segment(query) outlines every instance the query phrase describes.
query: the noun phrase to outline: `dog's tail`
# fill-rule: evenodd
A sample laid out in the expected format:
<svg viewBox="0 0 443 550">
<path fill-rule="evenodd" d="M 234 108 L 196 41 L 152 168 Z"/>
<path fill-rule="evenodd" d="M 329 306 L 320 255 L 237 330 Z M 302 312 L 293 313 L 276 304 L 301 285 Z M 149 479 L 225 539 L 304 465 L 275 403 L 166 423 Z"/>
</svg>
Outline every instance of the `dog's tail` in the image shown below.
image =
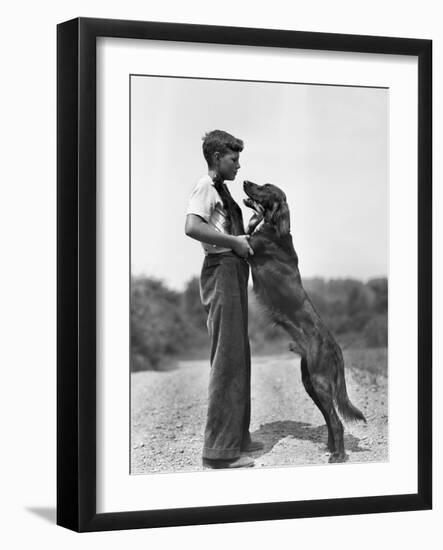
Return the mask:
<svg viewBox="0 0 443 550">
<path fill-rule="evenodd" d="M 348 396 L 344 372 L 344 362 L 339 351 L 340 359 L 338 365 L 335 392 L 335 402 L 340 413 L 346 421 L 354 422 L 357 421 L 362 421 L 366 423 L 366 419 L 362 412 L 354 405 L 353 405 Z"/>
</svg>

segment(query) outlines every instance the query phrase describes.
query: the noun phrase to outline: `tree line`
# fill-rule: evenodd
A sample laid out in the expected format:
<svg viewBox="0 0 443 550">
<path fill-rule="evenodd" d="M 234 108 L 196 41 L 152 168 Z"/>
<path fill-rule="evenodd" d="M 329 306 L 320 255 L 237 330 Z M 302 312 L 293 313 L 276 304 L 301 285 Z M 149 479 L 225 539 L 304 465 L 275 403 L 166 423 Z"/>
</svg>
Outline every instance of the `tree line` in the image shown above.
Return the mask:
<svg viewBox="0 0 443 550">
<path fill-rule="evenodd" d="M 206 325 L 206 314 L 200 301 L 198 277 L 189 280 L 183 292 L 170 289 L 162 280 L 145 276 L 131 277 L 131 306 L 130 323 L 131 345 L 131 370 L 161 369 L 164 364 L 175 358 L 202 358 L 208 356 L 209 342 Z M 343 347 L 386 347 L 388 342 L 387 318 L 388 308 L 388 278 L 374 278 L 365 283 L 355 279 L 338 279 L 308 278 L 303 280 L 303 284 L 312 301 L 327 325 Z M 251 287 L 249 291 L 249 334 L 252 353 L 264 353 L 287 349 L 288 335 L 272 323 L 257 301 Z"/>
</svg>

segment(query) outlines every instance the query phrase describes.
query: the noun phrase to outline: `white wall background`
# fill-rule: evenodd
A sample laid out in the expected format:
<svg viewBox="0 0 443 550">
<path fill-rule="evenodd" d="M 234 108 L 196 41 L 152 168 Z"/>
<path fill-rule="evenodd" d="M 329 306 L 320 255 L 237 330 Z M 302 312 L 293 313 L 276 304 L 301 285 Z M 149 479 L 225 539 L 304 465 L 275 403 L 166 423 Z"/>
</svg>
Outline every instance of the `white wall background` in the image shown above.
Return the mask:
<svg viewBox="0 0 443 550">
<path fill-rule="evenodd" d="M 55 82 L 56 52 L 55 27 L 57 23 L 78 16 L 100 17 L 276 28 L 325 32 L 430 38 L 434 40 L 434 152 L 442 149 L 443 35 L 439 2 L 433 1 L 390 3 L 380 0 L 364 3 L 343 0 L 308 2 L 275 0 L 272 4 L 230 0 L 215 4 L 199 0 L 165 0 L 158 4 L 128 0 L 124 3 L 113 0 L 71 0 L 58 4 L 44 1 L 37 3 L 21 2 L 3 9 L 2 62 L 3 74 L 0 103 L 2 127 L 2 141 L 0 234 L 2 238 L 1 303 L 2 342 L 0 362 L 3 370 L 0 405 L 2 423 L 0 483 L 1 544 L 6 548 L 33 546 L 49 548 L 94 548 L 98 543 L 114 549 L 133 544 L 149 548 L 187 548 L 236 549 L 241 547 L 266 548 L 270 547 L 324 549 L 390 547 L 414 548 L 421 546 L 436 548 L 441 537 L 442 505 L 441 475 L 436 467 L 434 511 L 393 514 L 176 528 L 77 535 L 55 526 L 55 342 L 56 320 L 55 152 L 56 94 Z M 441 183 L 443 174 L 441 156 L 435 155 L 434 184 L 434 282 L 441 280 L 441 220 L 436 216 L 443 205 Z M 441 393 L 442 374 L 438 372 L 441 353 L 440 333 L 442 304 L 441 289 L 434 285 L 434 343 L 435 397 Z M 442 462 L 442 405 L 435 402 L 435 465 Z"/>
</svg>

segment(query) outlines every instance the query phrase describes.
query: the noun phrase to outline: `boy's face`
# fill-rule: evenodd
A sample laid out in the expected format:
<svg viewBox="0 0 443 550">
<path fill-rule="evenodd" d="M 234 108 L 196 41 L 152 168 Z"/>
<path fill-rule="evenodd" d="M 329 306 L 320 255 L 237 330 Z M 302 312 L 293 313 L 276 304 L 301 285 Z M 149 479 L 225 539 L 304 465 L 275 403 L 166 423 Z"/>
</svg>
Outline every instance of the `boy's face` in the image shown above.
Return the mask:
<svg viewBox="0 0 443 550">
<path fill-rule="evenodd" d="M 217 170 L 220 176 L 225 180 L 234 180 L 238 171 L 240 167 L 239 160 L 239 152 L 229 151 L 223 155 L 216 153 L 215 157 Z"/>
</svg>

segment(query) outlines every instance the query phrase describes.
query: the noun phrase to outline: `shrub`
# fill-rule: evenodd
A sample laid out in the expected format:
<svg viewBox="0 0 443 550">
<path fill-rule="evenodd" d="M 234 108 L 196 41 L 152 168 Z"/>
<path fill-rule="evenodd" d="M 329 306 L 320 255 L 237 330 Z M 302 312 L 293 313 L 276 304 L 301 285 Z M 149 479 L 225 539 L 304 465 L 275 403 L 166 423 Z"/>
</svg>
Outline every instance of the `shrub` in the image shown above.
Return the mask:
<svg viewBox="0 0 443 550">
<path fill-rule="evenodd" d="M 366 346 L 370 348 L 374 348 L 387 347 L 388 343 L 388 329 L 387 314 L 379 314 L 370 320 L 365 327 L 363 332 L 365 340 Z"/>
<path fill-rule="evenodd" d="M 132 279 L 131 290 L 131 363 L 133 369 L 138 370 L 142 367 L 154 369 L 158 367 L 163 357 L 169 355 L 173 355 L 183 349 L 191 333 L 181 307 L 181 294 L 167 288 L 160 280 L 148 278 Z"/>
</svg>

